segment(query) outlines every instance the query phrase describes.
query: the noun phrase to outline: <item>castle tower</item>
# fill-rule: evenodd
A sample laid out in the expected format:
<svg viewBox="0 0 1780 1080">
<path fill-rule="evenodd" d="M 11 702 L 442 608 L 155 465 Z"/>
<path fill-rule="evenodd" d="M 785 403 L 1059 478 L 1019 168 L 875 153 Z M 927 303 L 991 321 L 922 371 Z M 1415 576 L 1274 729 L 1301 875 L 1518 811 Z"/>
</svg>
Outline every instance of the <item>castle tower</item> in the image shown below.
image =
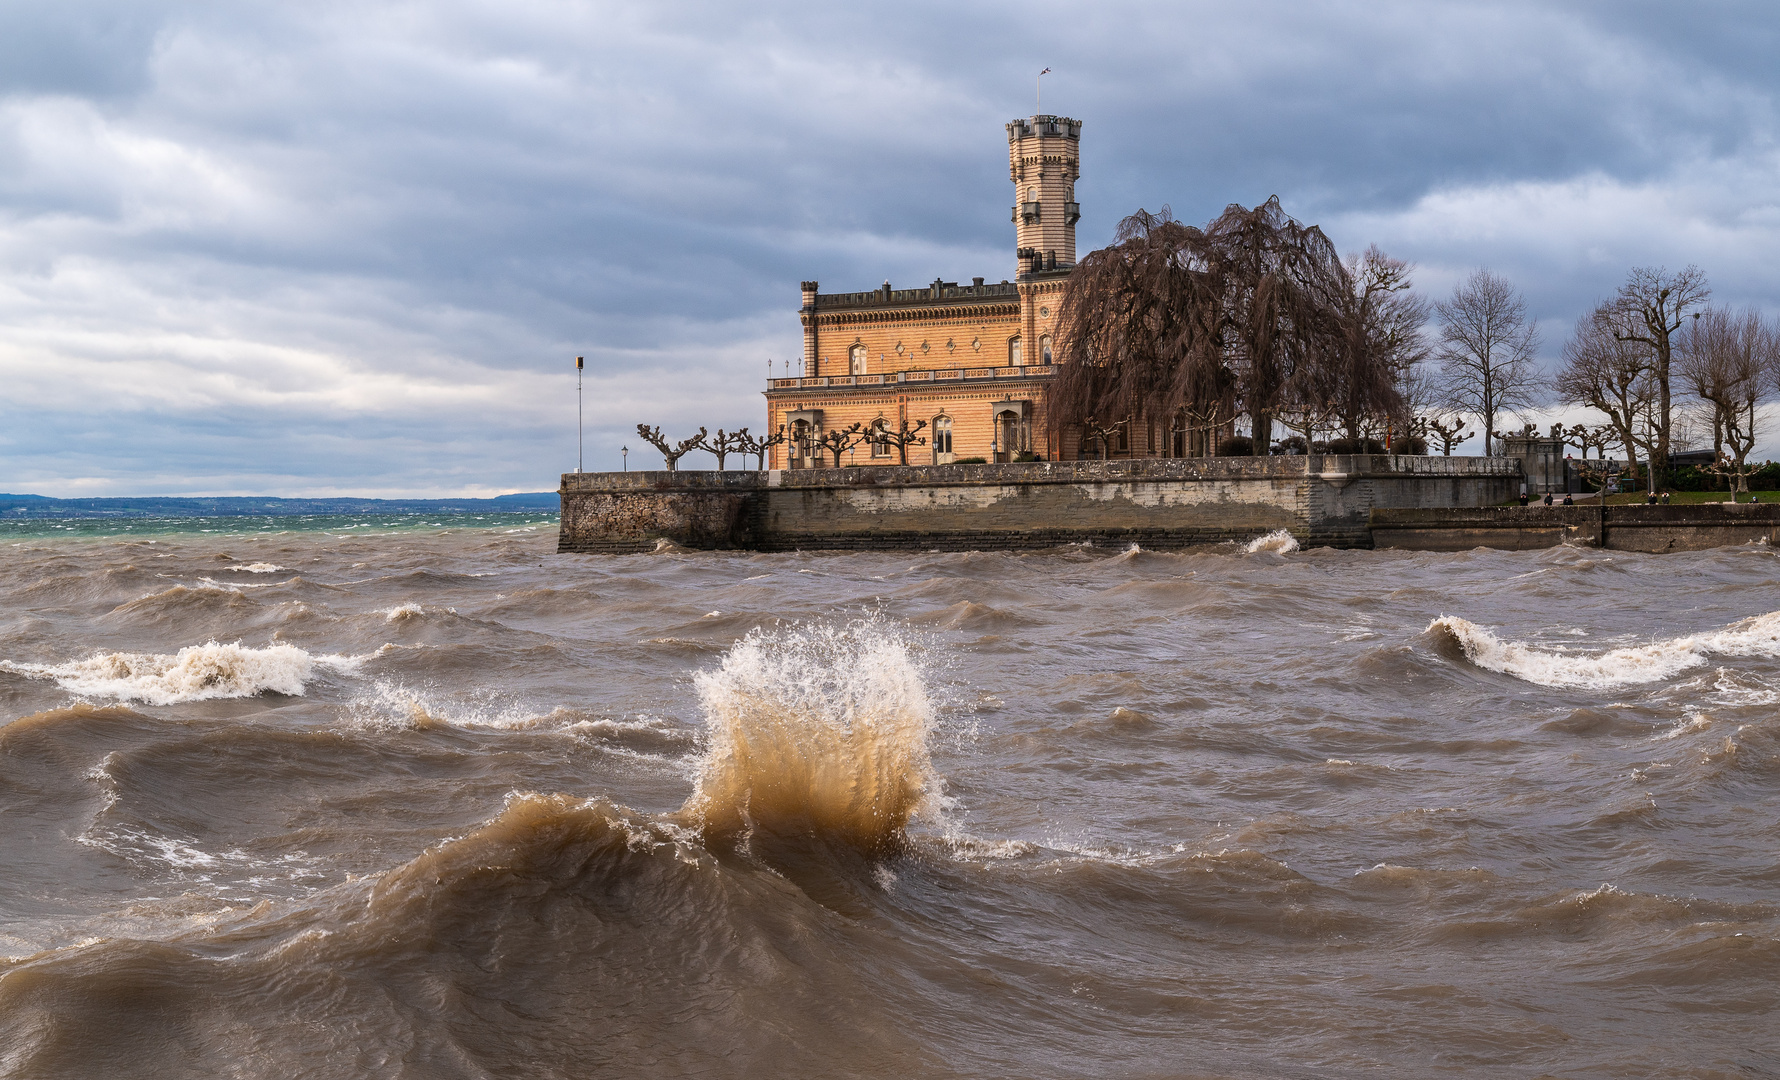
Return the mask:
<svg viewBox="0 0 1780 1080">
<path fill-rule="evenodd" d="M 1017 240 L 1018 274 L 1069 269 L 1075 264 L 1075 225 L 1080 216 L 1073 185 L 1079 176 L 1079 153 L 1080 121 L 1053 115 L 1037 115 L 1007 123 L 1011 176 L 1015 190 L 1013 213 Z"/>
</svg>

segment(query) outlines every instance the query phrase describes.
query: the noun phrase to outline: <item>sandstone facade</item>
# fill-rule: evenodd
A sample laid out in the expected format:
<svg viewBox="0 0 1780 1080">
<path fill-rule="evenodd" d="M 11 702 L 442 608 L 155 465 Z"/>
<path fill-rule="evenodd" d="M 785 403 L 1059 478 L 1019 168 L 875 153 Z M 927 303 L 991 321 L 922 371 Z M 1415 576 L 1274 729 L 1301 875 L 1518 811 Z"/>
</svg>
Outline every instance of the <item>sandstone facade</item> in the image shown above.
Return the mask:
<svg viewBox="0 0 1780 1080">
<path fill-rule="evenodd" d="M 926 421 L 922 444 L 908 447 L 908 464 L 944 464 L 963 457 L 1009 462 L 1026 453 L 1053 460 L 1074 458 L 1081 449 L 1073 437 L 1054 447 L 1045 436 L 1044 389 L 1050 377 L 1059 299 L 1075 260 L 1075 227 L 1080 215 L 1073 188 L 1079 175 L 1080 120 L 1038 114 L 1006 124 L 1016 240 L 1016 272 L 1012 280 L 963 284 L 936 280 L 926 287 L 822 294 L 813 280 L 802 285 L 803 367 L 799 377 L 771 379 L 767 394 L 767 431 L 785 430 L 788 442 L 774 449 L 770 467 L 796 469 L 835 464 L 816 446 L 822 434 L 857 423 L 868 425 L 880 419 L 891 429 Z M 899 463 L 896 448 L 861 444 L 843 458 L 842 466 Z"/>
</svg>

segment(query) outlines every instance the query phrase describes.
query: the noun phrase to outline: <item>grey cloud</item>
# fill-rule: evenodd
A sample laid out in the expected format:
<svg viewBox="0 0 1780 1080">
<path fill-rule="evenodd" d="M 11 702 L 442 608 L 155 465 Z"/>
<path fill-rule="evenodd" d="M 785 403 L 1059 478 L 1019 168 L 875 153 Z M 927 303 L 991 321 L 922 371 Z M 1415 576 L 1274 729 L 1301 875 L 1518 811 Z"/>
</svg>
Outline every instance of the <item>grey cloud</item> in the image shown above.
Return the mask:
<svg viewBox="0 0 1780 1080">
<path fill-rule="evenodd" d="M 0 446 L 0 467 L 45 478 L 116 476 L 117 492 L 229 484 L 206 460 L 254 461 L 240 474 L 306 490 L 432 491 L 472 471 L 503 485 L 560 467 L 572 442 L 572 402 L 523 397 L 580 352 L 594 358 L 598 392 L 589 466 L 609 464 L 635 422 L 757 424 L 763 361 L 797 355 L 796 282 L 812 277 L 835 289 L 1012 273 L 1003 121 L 1031 111 L 1032 74 L 1047 64 L 1046 107 L 1085 118 L 1082 247 L 1104 244 L 1119 216 L 1168 201 L 1188 221 L 1277 193 L 1296 216 L 1325 223 L 1344 249 L 1376 241 L 1419 262 L 1433 291 L 1484 261 L 1513 274 L 1557 327 L 1638 261 L 1705 264 L 1725 295 L 1770 297 L 1773 283 L 1748 251 L 1774 201 L 1755 181 L 1774 146 L 1776 73 L 1764 57 L 1780 20 L 1765 6 L 1719 7 L 1680 21 L 1653 4 L 1268 3 L 1241 5 L 635 5 L 506 3 L 88 6 L 71 16 L 0 7 L 13 46 L 51 58 L 0 81 L 0 375 L 27 368 L 45 396 L 72 394 L 42 365 L 128 364 L 118 341 L 153 340 L 152 363 L 218 387 L 201 408 L 143 413 L 113 402 L 95 437 L 66 410 L 0 404 L 0 419 L 29 426 L 34 437 Z M 432 447 L 392 387 L 442 369 L 500 399 L 483 414 L 454 402 L 456 433 Z M 1518 193 L 1565 213 L 1532 232 L 1511 226 Z M 361 396 L 364 414 L 331 415 L 292 388 L 306 377 L 331 401 Z M 90 445 L 149 447 L 137 456 L 58 457 L 58 437 Z M 276 387 L 256 381 L 268 355 L 289 369 Z M 1589 216 L 1604 201 L 1640 216 L 1620 222 Z"/>
</svg>

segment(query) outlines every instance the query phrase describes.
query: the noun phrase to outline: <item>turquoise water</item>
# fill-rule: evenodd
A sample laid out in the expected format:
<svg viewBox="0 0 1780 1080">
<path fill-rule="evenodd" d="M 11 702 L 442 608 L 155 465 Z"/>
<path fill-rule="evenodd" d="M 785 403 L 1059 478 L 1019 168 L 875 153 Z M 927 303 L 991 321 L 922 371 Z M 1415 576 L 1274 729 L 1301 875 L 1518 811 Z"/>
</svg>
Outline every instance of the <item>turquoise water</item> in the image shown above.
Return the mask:
<svg viewBox="0 0 1780 1080">
<path fill-rule="evenodd" d="M 531 509 L 525 512 L 447 513 L 405 513 L 113 518 L 54 518 L 0 520 L 0 542 L 48 538 L 113 538 L 133 536 L 212 535 L 260 535 L 284 533 L 372 534 L 421 530 L 557 528 L 558 514 Z"/>
</svg>

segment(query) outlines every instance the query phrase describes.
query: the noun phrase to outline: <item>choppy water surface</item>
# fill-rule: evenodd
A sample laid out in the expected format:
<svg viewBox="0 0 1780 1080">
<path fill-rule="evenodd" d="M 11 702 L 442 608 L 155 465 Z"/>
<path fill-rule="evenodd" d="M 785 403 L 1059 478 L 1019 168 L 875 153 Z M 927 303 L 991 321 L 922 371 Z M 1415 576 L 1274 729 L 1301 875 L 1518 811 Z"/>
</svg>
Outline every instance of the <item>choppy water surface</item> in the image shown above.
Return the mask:
<svg viewBox="0 0 1780 1080">
<path fill-rule="evenodd" d="M 1415 554 L 1224 548 L 1181 554 L 1069 549 L 1033 554 L 556 556 L 554 528 L 534 526 L 12 537 L 0 554 L 0 785 L 0 1074 L 11 1076 L 1374 1076 L 1755 1077 L 1780 1075 L 1780 562 L 1762 546 L 1658 557 L 1594 552 Z"/>
</svg>

